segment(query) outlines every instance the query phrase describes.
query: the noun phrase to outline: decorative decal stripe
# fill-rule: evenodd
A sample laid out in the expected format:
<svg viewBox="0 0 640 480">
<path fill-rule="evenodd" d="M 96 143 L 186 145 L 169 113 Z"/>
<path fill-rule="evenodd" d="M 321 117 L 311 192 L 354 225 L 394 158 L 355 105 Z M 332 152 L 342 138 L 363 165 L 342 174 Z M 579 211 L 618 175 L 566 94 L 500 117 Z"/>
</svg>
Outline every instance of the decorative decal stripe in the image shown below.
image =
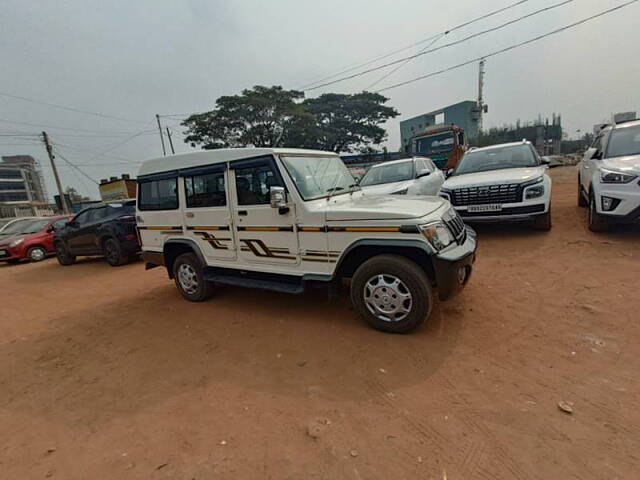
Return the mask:
<svg viewBox="0 0 640 480">
<path fill-rule="evenodd" d="M 323 258 L 321 257 L 308 257 L 304 256 L 303 255 L 302 260 L 306 262 L 315 262 L 332 263 L 336 263 L 336 260 L 328 257 Z"/>
<path fill-rule="evenodd" d="M 238 231 L 274 231 L 289 232 L 293 232 L 293 226 L 237 226 Z"/>
<path fill-rule="evenodd" d="M 178 231 L 182 232 L 182 226 L 138 226 L 137 228 L 140 230 L 155 230 L 155 231 L 159 230 L 174 231 Z"/>
<path fill-rule="evenodd" d="M 317 226 L 319 227 L 298 227 L 298 230 L 302 232 L 324 232 L 328 231 L 326 226 L 321 226 L 323 227 Z"/>
<path fill-rule="evenodd" d="M 334 232 L 400 232 L 400 227 L 329 227 L 329 231 Z"/>
<path fill-rule="evenodd" d="M 230 227 L 227 225 L 223 226 L 187 226 L 187 230 L 208 231 L 229 231 Z"/>
<path fill-rule="evenodd" d="M 231 238 L 217 238 L 212 234 L 205 232 L 195 232 L 195 234 L 199 236 L 204 240 L 208 242 L 214 249 L 221 250 L 228 250 L 228 246 L 221 242 L 231 241 Z"/>
<path fill-rule="evenodd" d="M 262 258 L 274 258 L 295 260 L 296 256 L 291 256 L 289 250 L 284 248 L 268 247 L 262 240 L 256 239 L 241 239 L 239 240 L 245 244 L 241 246 L 241 251 L 251 251 L 256 256 Z"/>
</svg>

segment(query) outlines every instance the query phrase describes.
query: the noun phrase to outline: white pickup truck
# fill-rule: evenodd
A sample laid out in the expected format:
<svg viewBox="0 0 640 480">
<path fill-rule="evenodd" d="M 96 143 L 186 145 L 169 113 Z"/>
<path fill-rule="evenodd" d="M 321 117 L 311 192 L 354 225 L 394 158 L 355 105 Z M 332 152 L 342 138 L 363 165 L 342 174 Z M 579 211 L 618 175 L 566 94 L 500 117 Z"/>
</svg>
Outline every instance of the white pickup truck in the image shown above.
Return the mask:
<svg viewBox="0 0 640 480">
<path fill-rule="evenodd" d="M 338 155 L 329 152 L 291 149 L 248 148 L 215 150 L 164 157 L 144 162 L 138 176 L 137 219 L 146 268 L 164 265 L 182 295 L 189 301 L 202 301 L 210 297 L 216 283 L 266 289 L 299 294 L 309 287 L 334 286 L 344 278 L 351 278 L 351 300 L 358 311 L 373 328 L 389 332 L 406 332 L 415 328 L 428 318 L 434 303 L 434 290 L 443 301 L 459 292 L 468 282 L 475 258 L 476 236 L 446 200 L 436 197 L 364 195 Z"/>
</svg>

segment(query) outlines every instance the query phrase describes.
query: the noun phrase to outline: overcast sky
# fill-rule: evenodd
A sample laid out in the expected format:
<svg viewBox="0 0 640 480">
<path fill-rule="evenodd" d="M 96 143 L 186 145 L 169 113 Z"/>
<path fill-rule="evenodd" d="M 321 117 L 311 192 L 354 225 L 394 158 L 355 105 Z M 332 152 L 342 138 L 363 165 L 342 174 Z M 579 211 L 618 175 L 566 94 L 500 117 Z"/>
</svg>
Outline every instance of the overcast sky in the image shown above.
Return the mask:
<svg viewBox="0 0 640 480">
<path fill-rule="evenodd" d="M 129 121 L 102 118 L 0 96 L 0 135 L 13 133 L 38 134 L 43 128 L 11 122 L 44 125 L 62 155 L 95 179 L 126 173 L 136 174 L 139 161 L 162 154 L 154 114 L 181 114 L 210 109 L 218 96 L 235 94 L 257 84 L 296 88 L 331 73 L 407 45 L 509 4 L 516 0 L 348 0 L 305 1 L 301 0 L 162 0 L 58 1 L 3 0 L 0 10 L 0 92 L 123 118 Z M 487 61 L 485 97 L 490 109 L 484 126 L 497 126 L 561 112 L 566 133 L 575 138 L 577 128 L 585 132 L 615 112 L 640 109 L 638 46 L 640 42 L 640 2 L 610 15 Z M 619 4 L 627 0 L 576 0 L 566 5 L 457 46 L 417 58 L 379 84 L 379 88 L 460 63 L 538 35 Z M 477 96 L 477 65 L 471 65 L 448 73 L 385 92 L 402 115 L 387 124 L 389 150 L 399 148 L 399 120 Z M 562 0 L 530 0 L 515 8 L 452 33 L 435 45 L 442 45 Z M 0 155 L 31 154 L 42 163 L 50 196 L 55 190 L 45 151 L 33 137 L 0 137 Z M 368 87 L 386 72 L 380 71 L 309 93 L 310 97 L 326 91 L 353 93 Z M 62 183 L 97 198 L 97 187 L 59 159 Z M 190 150 L 179 137 L 179 120 L 176 116 L 165 123 L 176 131 L 175 146 L 178 152 Z M 400 55 L 416 53 L 416 47 Z M 136 133 L 144 132 L 120 145 Z"/>
</svg>

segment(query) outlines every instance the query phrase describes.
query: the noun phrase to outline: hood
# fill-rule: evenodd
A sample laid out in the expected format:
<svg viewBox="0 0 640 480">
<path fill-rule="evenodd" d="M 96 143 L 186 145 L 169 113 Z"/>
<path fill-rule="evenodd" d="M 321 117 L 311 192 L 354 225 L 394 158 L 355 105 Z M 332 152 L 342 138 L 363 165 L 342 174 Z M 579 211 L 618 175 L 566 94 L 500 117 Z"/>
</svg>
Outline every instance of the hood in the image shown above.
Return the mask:
<svg viewBox="0 0 640 480">
<path fill-rule="evenodd" d="M 0 247 L 5 247 L 15 240 L 22 238 L 25 238 L 29 235 L 21 234 L 7 234 L 9 235 L 4 235 L 0 236 Z"/>
<path fill-rule="evenodd" d="M 331 199 L 326 211 L 328 221 L 375 220 L 397 220 L 419 218 L 429 214 L 444 206 L 447 202 L 441 198 L 433 196 L 411 196 L 371 195 L 358 192 L 352 195 L 345 194 Z"/>
<path fill-rule="evenodd" d="M 605 168 L 638 174 L 640 174 L 640 155 L 632 155 L 634 156 L 629 156 L 612 158 L 606 159 L 602 161 L 602 166 Z"/>
<path fill-rule="evenodd" d="M 397 191 L 403 190 L 409 188 L 412 184 L 414 180 L 407 180 L 403 181 L 367 186 L 362 186 L 362 191 L 367 195 L 374 195 L 379 194 L 383 195 L 387 194 L 391 194 Z"/>
<path fill-rule="evenodd" d="M 543 165 L 538 167 L 518 168 L 512 168 L 465 174 L 453 176 L 446 180 L 443 186 L 446 189 L 452 189 L 474 185 L 491 185 L 509 183 L 520 183 L 536 179 L 545 174 L 546 169 Z"/>
</svg>

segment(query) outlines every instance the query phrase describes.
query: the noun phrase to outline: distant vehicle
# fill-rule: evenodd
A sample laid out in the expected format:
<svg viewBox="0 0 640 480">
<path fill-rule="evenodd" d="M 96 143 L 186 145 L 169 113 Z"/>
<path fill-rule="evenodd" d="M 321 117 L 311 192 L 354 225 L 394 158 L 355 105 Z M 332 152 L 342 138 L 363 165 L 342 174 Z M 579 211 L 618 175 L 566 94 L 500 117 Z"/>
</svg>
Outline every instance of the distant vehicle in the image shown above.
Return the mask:
<svg viewBox="0 0 640 480">
<path fill-rule="evenodd" d="M 589 207 L 588 226 L 591 231 L 598 232 L 606 231 L 613 223 L 640 223 L 640 142 L 640 120 L 606 126 L 601 130 L 579 164 L 578 185 L 578 206 Z"/>
<path fill-rule="evenodd" d="M 362 178 L 359 183 L 364 193 L 369 194 L 419 195 L 438 195 L 441 187 L 445 180 L 444 173 L 428 158 L 415 157 L 412 158 L 381 163 L 372 166 Z"/>
<path fill-rule="evenodd" d="M 25 222 L 20 222 L 21 227 L 19 232 L 6 236 L 0 240 L 0 261 L 4 261 L 12 263 L 16 263 L 22 260 L 27 260 L 35 262 L 43 260 L 49 255 L 54 254 L 53 243 L 54 231 L 65 223 L 69 217 L 49 217 L 51 218 L 30 219 Z"/>
<path fill-rule="evenodd" d="M 35 220 L 39 217 L 22 217 L 10 220 L 6 223 L 0 228 L 0 239 L 7 236 L 12 235 L 19 232 L 26 225 L 34 220 Z"/>
<path fill-rule="evenodd" d="M 463 129 L 456 125 L 452 124 L 450 125 L 437 125 L 429 128 L 411 138 L 408 153 L 417 156 L 422 156 L 430 158 L 438 168 L 444 171 L 455 168 L 458 162 L 467 149 L 467 143 L 466 136 Z"/>
<path fill-rule="evenodd" d="M 532 221 L 534 228 L 540 230 L 551 230 L 551 216 L 550 205 L 552 181 L 546 173 L 547 165 L 529 141 L 522 142 L 503 144 L 473 149 L 466 153 L 443 185 L 441 195 L 449 200 L 464 220 L 470 222 Z"/>
<path fill-rule="evenodd" d="M 123 265 L 138 255 L 140 251 L 140 246 L 136 230 L 135 209 L 135 200 L 97 205 L 87 208 L 80 212 L 55 233 L 54 244 L 57 258 L 60 264 L 65 266 L 72 265 L 78 256 L 104 256 L 107 262 L 113 266 Z"/>
</svg>

